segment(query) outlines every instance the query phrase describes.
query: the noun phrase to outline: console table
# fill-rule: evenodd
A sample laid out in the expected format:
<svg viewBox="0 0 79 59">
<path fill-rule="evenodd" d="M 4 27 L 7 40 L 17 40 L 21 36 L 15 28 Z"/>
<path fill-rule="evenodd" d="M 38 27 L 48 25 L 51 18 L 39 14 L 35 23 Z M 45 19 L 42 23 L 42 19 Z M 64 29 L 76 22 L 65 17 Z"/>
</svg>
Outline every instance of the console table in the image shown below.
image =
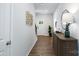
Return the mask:
<svg viewBox="0 0 79 59">
<path fill-rule="evenodd" d="M 67 38 L 65 38 L 63 33 L 53 33 L 53 44 L 54 54 L 58 56 L 77 56 L 78 54 L 78 43 L 77 39 L 71 38 L 73 37 Z"/>
</svg>

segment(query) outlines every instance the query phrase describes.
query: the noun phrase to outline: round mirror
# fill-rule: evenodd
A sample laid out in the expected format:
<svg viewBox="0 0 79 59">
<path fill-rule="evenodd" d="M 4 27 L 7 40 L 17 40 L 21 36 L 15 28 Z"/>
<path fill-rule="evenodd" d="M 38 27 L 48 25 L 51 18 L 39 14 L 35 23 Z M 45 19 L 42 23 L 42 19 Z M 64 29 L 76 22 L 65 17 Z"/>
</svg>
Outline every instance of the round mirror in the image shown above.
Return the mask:
<svg viewBox="0 0 79 59">
<path fill-rule="evenodd" d="M 64 28 L 65 30 L 66 24 L 70 23 L 68 24 L 70 24 L 74 22 L 74 18 L 72 14 L 66 9 L 65 9 L 62 14 L 61 21 L 63 30 Z"/>
</svg>

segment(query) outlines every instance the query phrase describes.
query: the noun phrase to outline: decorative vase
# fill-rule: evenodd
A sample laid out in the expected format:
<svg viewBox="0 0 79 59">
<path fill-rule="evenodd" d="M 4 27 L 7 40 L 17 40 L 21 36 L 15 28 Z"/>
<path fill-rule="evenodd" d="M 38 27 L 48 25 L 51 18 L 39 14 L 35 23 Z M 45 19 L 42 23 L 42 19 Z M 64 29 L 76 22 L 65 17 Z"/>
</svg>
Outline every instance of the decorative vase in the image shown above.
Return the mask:
<svg viewBox="0 0 79 59">
<path fill-rule="evenodd" d="M 69 30 L 65 30 L 65 37 L 69 38 L 70 36 L 70 31 Z"/>
<path fill-rule="evenodd" d="M 69 38 L 70 36 L 69 25 L 71 24 L 66 24 L 65 35 L 65 37 Z"/>
</svg>

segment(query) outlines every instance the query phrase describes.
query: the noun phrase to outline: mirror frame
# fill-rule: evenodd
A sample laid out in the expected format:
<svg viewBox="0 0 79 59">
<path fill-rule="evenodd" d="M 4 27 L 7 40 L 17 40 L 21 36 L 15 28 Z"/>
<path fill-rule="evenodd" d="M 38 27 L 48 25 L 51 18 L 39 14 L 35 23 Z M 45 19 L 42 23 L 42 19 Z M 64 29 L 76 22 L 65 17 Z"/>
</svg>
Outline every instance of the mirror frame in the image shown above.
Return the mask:
<svg viewBox="0 0 79 59">
<path fill-rule="evenodd" d="M 61 25 L 64 30 L 66 29 L 63 27 L 62 21 L 62 17 L 64 13 L 71 13 L 66 9 L 62 12 L 61 17 Z"/>
</svg>

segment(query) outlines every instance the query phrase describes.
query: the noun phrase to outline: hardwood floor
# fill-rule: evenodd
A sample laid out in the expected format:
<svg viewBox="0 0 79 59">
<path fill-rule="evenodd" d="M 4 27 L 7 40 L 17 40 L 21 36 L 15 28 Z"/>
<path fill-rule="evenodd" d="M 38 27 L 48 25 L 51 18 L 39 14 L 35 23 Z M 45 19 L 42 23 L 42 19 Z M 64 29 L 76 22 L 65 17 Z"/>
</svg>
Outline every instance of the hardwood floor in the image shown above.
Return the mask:
<svg viewBox="0 0 79 59">
<path fill-rule="evenodd" d="M 53 37 L 45 36 L 38 36 L 37 35 L 38 39 L 35 45 L 31 51 L 29 55 L 30 56 L 54 56 L 54 55 L 53 51 L 54 53 L 53 48 Z"/>
</svg>

